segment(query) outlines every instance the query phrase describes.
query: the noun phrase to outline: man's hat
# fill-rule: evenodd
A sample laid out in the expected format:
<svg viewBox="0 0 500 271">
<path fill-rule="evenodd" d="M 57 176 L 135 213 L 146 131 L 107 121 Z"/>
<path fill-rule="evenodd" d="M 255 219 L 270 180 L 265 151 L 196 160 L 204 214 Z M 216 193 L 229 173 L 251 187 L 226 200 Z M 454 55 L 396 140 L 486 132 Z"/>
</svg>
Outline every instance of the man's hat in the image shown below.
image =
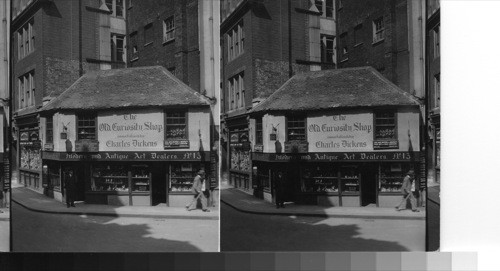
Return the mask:
<svg viewBox="0 0 500 271">
<path fill-rule="evenodd" d="M 201 170 L 198 170 L 197 174 L 205 174 L 205 171 L 203 169 L 199 169 Z"/>
<path fill-rule="evenodd" d="M 410 170 L 406 173 L 409 175 L 413 175 L 414 173 L 414 171 L 412 170 Z"/>
</svg>

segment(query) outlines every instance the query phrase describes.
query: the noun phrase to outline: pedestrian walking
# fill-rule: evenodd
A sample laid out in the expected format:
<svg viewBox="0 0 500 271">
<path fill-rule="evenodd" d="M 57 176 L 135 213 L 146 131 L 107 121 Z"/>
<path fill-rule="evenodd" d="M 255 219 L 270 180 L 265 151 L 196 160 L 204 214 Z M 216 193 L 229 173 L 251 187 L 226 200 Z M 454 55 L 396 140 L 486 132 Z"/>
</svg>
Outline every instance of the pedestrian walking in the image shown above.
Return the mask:
<svg viewBox="0 0 500 271">
<path fill-rule="evenodd" d="M 193 183 L 192 190 L 195 193 L 194 198 L 186 207 L 189 211 L 196 209 L 198 201 L 201 201 L 202 209 L 205 212 L 210 212 L 207 207 L 208 202 L 207 201 L 207 196 L 209 192 L 206 183 L 205 176 L 205 172 L 202 168 L 197 172 L 197 176 L 194 179 Z"/>
<path fill-rule="evenodd" d="M 419 210 L 415 207 L 417 206 L 417 202 L 415 192 L 416 191 L 415 186 L 415 175 L 413 170 L 409 170 L 407 174 L 404 178 L 402 185 L 401 190 L 403 194 L 403 198 L 399 205 L 395 208 L 399 211 L 406 209 L 407 201 L 409 198 L 411 206 L 413 212 L 419 212 Z"/>
<path fill-rule="evenodd" d="M 283 173 L 280 171 L 278 171 L 276 175 L 275 182 L 275 188 L 276 198 L 275 200 L 276 204 L 276 208 L 284 208 L 284 186 Z"/>
<path fill-rule="evenodd" d="M 65 180 L 66 196 L 66 200 L 67 208 L 74 207 L 76 207 L 74 203 L 75 199 L 76 187 L 76 181 L 73 172 L 73 170 L 69 170 L 67 173 Z"/>
</svg>

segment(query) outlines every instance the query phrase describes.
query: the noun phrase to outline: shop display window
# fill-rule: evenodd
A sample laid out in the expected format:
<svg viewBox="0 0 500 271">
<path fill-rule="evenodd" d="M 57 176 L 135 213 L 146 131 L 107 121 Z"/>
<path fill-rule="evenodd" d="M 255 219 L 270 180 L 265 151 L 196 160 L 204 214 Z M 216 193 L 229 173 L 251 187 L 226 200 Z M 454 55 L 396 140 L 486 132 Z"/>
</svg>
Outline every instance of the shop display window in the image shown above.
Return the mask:
<svg viewBox="0 0 500 271">
<path fill-rule="evenodd" d="M 359 193 L 360 181 L 358 168 L 355 166 L 344 166 L 340 168 L 341 184 L 341 190 L 342 194 L 348 194 L 352 193 L 355 194 Z"/>
<path fill-rule="evenodd" d="M 170 168 L 170 192 L 191 192 L 191 190 L 195 176 L 196 176 L 198 168 L 195 167 L 193 163 L 182 163 L 178 164 L 172 164 Z M 208 185 L 207 188 L 208 190 Z"/>
<path fill-rule="evenodd" d="M 380 168 L 379 181 L 379 192 L 384 193 L 401 193 L 401 188 L 403 180 L 407 171 L 410 169 L 409 166 L 398 163 L 391 163 L 389 164 L 381 164 Z"/>
<path fill-rule="evenodd" d="M 260 186 L 265 190 L 269 190 L 271 189 L 271 185 L 269 173 L 269 168 L 265 166 L 259 166 L 257 170 L 257 180 Z"/>
<path fill-rule="evenodd" d="M 338 177 L 336 169 L 330 165 L 317 165 L 305 167 L 302 173 L 301 192 L 323 192 L 338 193 Z"/>
<path fill-rule="evenodd" d="M 52 189 L 57 191 L 61 191 L 61 179 L 59 166 L 57 166 L 49 164 L 48 167 L 47 177 L 48 179 L 48 184 Z"/>
<path fill-rule="evenodd" d="M 145 165 L 134 165 L 131 169 L 131 182 L 132 180 L 131 187 L 133 192 L 150 192 L 151 174 L 149 168 Z"/>
<path fill-rule="evenodd" d="M 128 192 L 129 190 L 129 184 L 128 171 L 125 166 L 115 165 L 98 165 L 94 167 L 92 172 L 91 191 L 105 191 Z"/>
</svg>

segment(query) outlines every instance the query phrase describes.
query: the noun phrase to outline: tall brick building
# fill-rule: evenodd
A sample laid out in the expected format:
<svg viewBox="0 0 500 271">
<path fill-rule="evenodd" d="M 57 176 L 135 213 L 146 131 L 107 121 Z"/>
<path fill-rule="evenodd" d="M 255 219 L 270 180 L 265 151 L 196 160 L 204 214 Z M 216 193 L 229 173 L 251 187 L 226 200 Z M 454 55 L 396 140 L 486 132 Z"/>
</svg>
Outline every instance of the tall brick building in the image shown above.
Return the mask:
<svg viewBox="0 0 500 271">
<path fill-rule="evenodd" d="M 335 22 L 335 1 L 331 0 L 320 1 L 298 0 L 250 0 L 230 1 L 221 1 L 221 44 L 222 60 L 221 107 L 222 112 L 221 125 L 223 129 L 222 156 L 223 172 L 228 172 L 230 183 L 249 193 L 253 192 L 251 177 L 250 141 L 248 112 L 252 107 L 269 96 L 291 77 L 295 74 L 307 71 L 336 68 L 336 51 L 334 46 L 336 37 Z"/>
<path fill-rule="evenodd" d="M 218 138 L 219 128 L 220 59 L 219 38 L 220 5 L 218 0 L 207 1 L 203 0 L 150 0 L 146 1 L 134 1 L 127 7 L 128 67 L 150 66 L 159 65 L 164 67 L 178 78 L 195 90 L 209 99 L 211 103 L 211 145 L 213 160 L 217 158 L 216 151 L 219 144 Z M 218 164 L 213 164 L 212 172 L 218 172 Z M 214 183 L 219 178 L 216 176 L 211 176 Z"/>
<path fill-rule="evenodd" d="M 427 72 L 426 76 L 427 100 L 427 123 L 428 139 L 427 143 L 428 157 L 428 173 L 429 185 L 436 185 L 440 183 L 440 96 L 440 21 L 440 6 L 438 0 L 427 0 L 426 32 L 427 34 L 426 41 L 426 46 Z"/>
<path fill-rule="evenodd" d="M 42 178 L 41 141 L 39 129 L 41 125 L 38 110 L 47 102 L 56 97 L 65 90 L 87 71 L 120 67 L 126 66 L 125 22 L 125 0 L 80 0 L 76 1 L 56 0 L 12 0 L 11 38 L 12 42 L 11 59 L 12 63 L 11 80 L 13 127 L 12 163 L 18 172 L 19 182 L 39 192 L 44 192 L 44 184 Z M 61 131 L 53 132 L 58 136 Z"/>
</svg>

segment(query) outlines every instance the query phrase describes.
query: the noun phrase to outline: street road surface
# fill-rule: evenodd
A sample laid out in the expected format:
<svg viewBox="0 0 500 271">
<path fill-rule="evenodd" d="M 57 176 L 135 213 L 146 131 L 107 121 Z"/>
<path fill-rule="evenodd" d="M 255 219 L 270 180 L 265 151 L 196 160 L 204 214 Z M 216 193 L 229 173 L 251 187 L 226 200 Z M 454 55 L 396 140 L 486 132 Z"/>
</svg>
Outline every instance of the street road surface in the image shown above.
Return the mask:
<svg viewBox="0 0 500 271">
<path fill-rule="evenodd" d="M 9 230 L 10 232 L 9 220 L 5 219 L 6 220 L 0 220 L 0 252 L 9 252 L 9 239 L 10 235 Z"/>
<path fill-rule="evenodd" d="M 12 201 L 11 217 L 12 215 L 13 252 L 151 252 L 180 252 L 184 251 L 197 252 L 218 252 L 218 220 L 213 220 L 156 218 L 141 218 L 52 214 L 32 212 Z"/>
<path fill-rule="evenodd" d="M 404 220 L 337 218 L 303 217 L 266 215 L 258 215 L 243 213 L 236 210 L 221 202 L 221 251 L 228 251 L 425 251 L 425 220 Z"/>
</svg>

